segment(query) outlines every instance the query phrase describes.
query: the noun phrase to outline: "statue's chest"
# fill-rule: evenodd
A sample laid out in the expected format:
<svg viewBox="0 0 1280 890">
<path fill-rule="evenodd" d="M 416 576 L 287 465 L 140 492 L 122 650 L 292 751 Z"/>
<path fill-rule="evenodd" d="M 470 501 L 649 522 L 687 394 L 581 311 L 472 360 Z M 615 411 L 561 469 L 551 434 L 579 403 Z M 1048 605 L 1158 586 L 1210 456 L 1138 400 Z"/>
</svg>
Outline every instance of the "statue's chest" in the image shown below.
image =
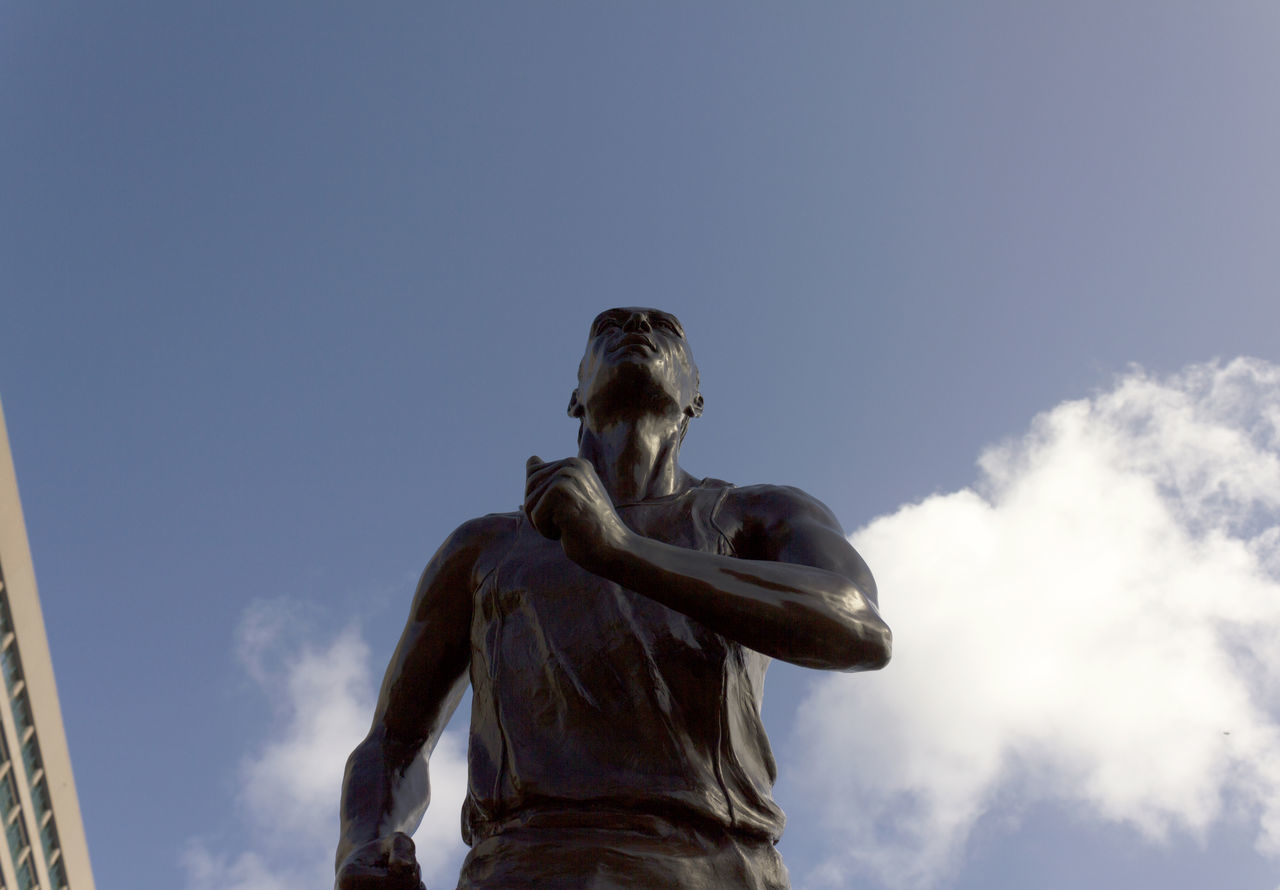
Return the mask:
<svg viewBox="0 0 1280 890">
<path fill-rule="evenodd" d="M 628 588 L 625 578 L 610 580 L 591 574 L 567 559 L 559 542 L 546 539 L 523 518 L 512 547 L 478 590 L 472 639 L 488 663 L 521 663 L 528 669 L 538 664 L 566 663 L 617 663 L 620 656 L 641 662 L 692 665 L 710 657 L 717 661 L 724 656 L 724 640 L 686 616 Z M 695 497 L 691 495 L 665 502 L 620 508 L 619 513 L 634 532 L 674 546 L 720 553 L 719 535 L 699 514 Z"/>
</svg>

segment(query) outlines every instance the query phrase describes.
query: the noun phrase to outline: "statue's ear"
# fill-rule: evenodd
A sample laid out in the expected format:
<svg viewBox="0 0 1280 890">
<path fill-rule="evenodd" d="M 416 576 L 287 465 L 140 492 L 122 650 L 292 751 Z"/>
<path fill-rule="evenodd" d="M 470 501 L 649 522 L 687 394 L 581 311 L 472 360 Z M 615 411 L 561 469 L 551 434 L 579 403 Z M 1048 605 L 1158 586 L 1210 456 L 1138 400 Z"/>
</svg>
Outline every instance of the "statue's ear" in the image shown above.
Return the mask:
<svg viewBox="0 0 1280 890">
<path fill-rule="evenodd" d="M 702 395 L 698 392 L 694 398 L 692 404 L 687 408 L 685 413 L 691 417 L 700 417 L 703 411 L 704 403 Z"/>
<path fill-rule="evenodd" d="M 575 418 L 582 418 L 585 412 L 584 407 L 579 400 L 579 393 L 576 388 L 571 395 L 567 411 L 569 416 Z"/>
</svg>

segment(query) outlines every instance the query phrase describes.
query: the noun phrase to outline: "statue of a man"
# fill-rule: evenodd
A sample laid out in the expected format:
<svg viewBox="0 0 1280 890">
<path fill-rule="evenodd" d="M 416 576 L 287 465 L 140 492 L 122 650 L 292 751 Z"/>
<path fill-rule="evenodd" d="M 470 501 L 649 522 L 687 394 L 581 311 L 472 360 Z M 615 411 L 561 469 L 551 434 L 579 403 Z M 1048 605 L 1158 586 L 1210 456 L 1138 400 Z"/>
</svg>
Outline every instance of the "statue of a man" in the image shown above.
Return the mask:
<svg viewBox="0 0 1280 890">
<path fill-rule="evenodd" d="M 550 462 L 529 458 L 523 512 L 489 515 L 460 525 L 432 558 L 419 583 L 405 630 L 385 675 L 371 731 L 349 758 L 344 781 L 336 886 L 342 890 L 417 890 L 422 887 L 410 837 L 430 800 L 426 762 L 469 681 L 473 691 L 463 836 L 469 847 L 458 890 L 665 888 L 787 888 L 787 873 L 775 849 L 785 818 L 770 796 L 776 769 L 760 716 L 764 676 L 771 657 L 810 667 L 849 671 L 881 668 L 890 658 L 891 632 L 877 612 L 875 581 L 827 508 L 795 487 L 741 486 L 690 476 L 676 461 L 688 423 L 703 409 L 696 367 L 681 324 L 669 313 L 641 307 L 603 311 L 593 322 L 568 412 L 580 421 L 578 456 Z"/>
</svg>

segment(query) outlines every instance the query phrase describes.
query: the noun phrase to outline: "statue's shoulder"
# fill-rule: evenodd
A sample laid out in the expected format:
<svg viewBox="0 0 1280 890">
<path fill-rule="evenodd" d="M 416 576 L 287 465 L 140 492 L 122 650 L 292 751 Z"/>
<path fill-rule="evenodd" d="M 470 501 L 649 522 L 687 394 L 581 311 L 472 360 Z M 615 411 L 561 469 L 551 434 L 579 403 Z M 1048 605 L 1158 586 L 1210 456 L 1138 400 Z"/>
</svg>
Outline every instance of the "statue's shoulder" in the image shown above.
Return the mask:
<svg viewBox="0 0 1280 890">
<path fill-rule="evenodd" d="M 446 539 L 432 560 L 468 566 L 474 571 L 479 570 L 482 574 L 508 551 L 515 539 L 522 515 L 518 512 L 488 514 L 468 520 L 459 525 Z"/>
<path fill-rule="evenodd" d="M 804 529 L 822 529 L 824 535 L 833 532 L 843 536 L 840 524 L 830 509 L 819 500 L 803 490 L 790 485 L 756 484 L 730 487 L 724 492 L 714 518 L 716 525 L 727 538 L 739 555 L 766 558 L 763 554 L 771 553 L 778 542 L 794 538 L 797 533 L 805 534 Z"/>
<path fill-rule="evenodd" d="M 465 521 L 451 534 L 450 539 L 471 548 L 488 549 L 494 547 L 505 547 L 514 537 L 523 518 L 523 513 L 518 511 L 500 513 L 491 513 Z"/>
<path fill-rule="evenodd" d="M 775 521 L 799 516 L 819 518 L 839 526 L 834 515 L 824 503 L 804 490 L 790 485 L 756 484 L 741 486 L 729 486 L 723 496 L 723 506 L 720 511 L 737 517 L 744 521 L 755 523 Z"/>
<path fill-rule="evenodd" d="M 514 534 L 524 514 L 519 511 L 499 513 L 491 513 L 465 521 L 452 533 L 451 538 L 478 542 L 495 538 L 502 538 Z"/>
</svg>

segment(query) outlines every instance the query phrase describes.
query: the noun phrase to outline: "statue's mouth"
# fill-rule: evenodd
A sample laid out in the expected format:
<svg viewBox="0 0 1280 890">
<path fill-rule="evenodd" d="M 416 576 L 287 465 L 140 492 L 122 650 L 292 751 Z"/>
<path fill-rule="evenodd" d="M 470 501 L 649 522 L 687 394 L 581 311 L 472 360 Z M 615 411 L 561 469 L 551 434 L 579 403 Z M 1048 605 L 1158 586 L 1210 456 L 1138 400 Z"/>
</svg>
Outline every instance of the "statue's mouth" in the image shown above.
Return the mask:
<svg viewBox="0 0 1280 890">
<path fill-rule="evenodd" d="M 620 351 L 631 348 L 642 348 L 652 351 L 656 351 L 656 347 L 652 340 L 643 334 L 637 333 L 628 333 L 622 337 L 611 347 L 610 352 Z"/>
</svg>

